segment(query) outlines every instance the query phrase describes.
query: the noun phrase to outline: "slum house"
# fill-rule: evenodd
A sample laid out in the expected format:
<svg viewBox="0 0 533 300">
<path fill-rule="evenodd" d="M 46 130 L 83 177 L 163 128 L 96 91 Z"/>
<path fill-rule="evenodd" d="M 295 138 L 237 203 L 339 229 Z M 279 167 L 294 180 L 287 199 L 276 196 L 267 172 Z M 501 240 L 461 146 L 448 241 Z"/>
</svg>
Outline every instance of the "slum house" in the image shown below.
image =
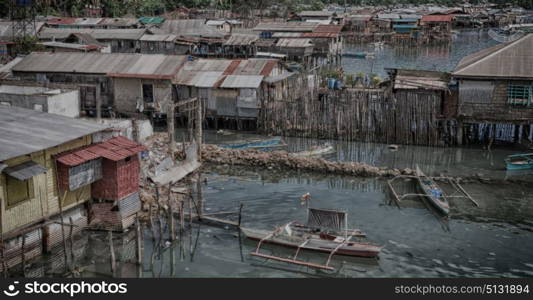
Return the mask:
<svg viewBox="0 0 533 300">
<path fill-rule="evenodd" d="M 101 177 L 96 173 L 88 174 L 80 169 L 69 174 L 80 183 L 76 189 L 59 191 L 57 183 L 61 180 L 57 172 L 56 155 L 63 152 L 80 148 L 91 144 L 91 135 L 106 129 L 102 125 L 62 116 L 14 107 L 0 107 L 0 206 L 2 243 L 3 261 L 0 268 L 4 270 L 39 255 L 42 251 L 43 244 L 51 244 L 50 226 L 59 221 L 58 215 L 63 211 L 67 216 L 73 210 L 91 199 L 90 182 Z M 83 226 L 83 213 L 73 217 L 73 224 Z"/>
<path fill-rule="evenodd" d="M 180 50 L 181 48 L 180 54 L 188 54 L 200 56 L 223 56 L 223 43 L 227 34 L 216 29 L 206 25 L 204 19 L 187 19 L 185 20 L 166 20 L 159 28 L 159 30 L 153 30 L 153 33 L 158 34 L 172 34 L 178 37 L 176 41 Z"/>
<path fill-rule="evenodd" d="M 206 115 L 209 121 L 214 122 L 214 128 L 218 127 L 219 121 L 229 120 L 236 121 L 239 128 L 242 120 L 255 121 L 258 115 L 262 96 L 260 87 L 265 77 L 276 76 L 288 73 L 286 69 L 280 65 L 277 60 L 265 59 L 230 60 L 197 59 L 186 63 L 178 73 L 174 82 L 179 100 L 184 100 L 194 97 L 198 97 L 205 103 Z"/>
<path fill-rule="evenodd" d="M 373 18 L 373 21 L 378 30 L 379 33 L 384 34 L 389 34 L 393 32 L 392 27 L 392 20 L 396 20 L 401 18 L 399 14 L 385 13 L 382 14 L 377 14 L 377 16 Z"/>
<path fill-rule="evenodd" d="M 42 46 L 44 51 L 51 52 L 103 52 L 106 46 L 89 45 L 84 45 L 71 43 L 61 42 L 50 41 L 46 42 L 41 42 L 36 44 Z"/>
<path fill-rule="evenodd" d="M 39 39 L 42 41 L 55 41 L 64 42 L 71 39 L 71 34 L 80 34 L 78 33 L 89 35 L 99 42 L 110 46 L 112 53 L 140 53 L 140 39 L 146 33 L 147 29 L 71 29 L 49 28 L 44 28 L 39 34 Z"/>
<path fill-rule="evenodd" d="M 420 70 L 400 69 L 392 68 L 387 70 L 388 75 L 390 80 L 389 85 L 390 90 L 395 99 L 407 99 L 415 97 L 418 95 L 425 97 L 428 101 L 432 101 L 436 103 L 435 107 L 436 109 L 433 113 L 439 118 L 453 117 L 452 110 L 446 106 L 449 102 L 450 91 L 449 90 L 450 74 L 444 72 Z"/>
<path fill-rule="evenodd" d="M 177 36 L 172 34 L 144 34 L 140 39 L 140 53 L 147 54 L 166 54 L 171 55 L 184 54 L 181 47 L 176 44 Z"/>
<path fill-rule="evenodd" d="M 223 49 L 224 57 L 229 58 L 245 58 L 254 57 L 257 53 L 256 41 L 260 38 L 256 35 L 250 34 L 245 34 L 233 33 L 227 40 L 223 42 Z"/>
<path fill-rule="evenodd" d="M 496 139 L 506 136 L 507 140 L 515 142 L 527 138 L 531 139 L 532 135 L 531 125 L 533 121 L 533 51 L 533 34 L 529 34 L 517 40 L 509 43 L 503 43 L 483 50 L 465 57 L 460 61 L 452 74 L 458 85 L 458 104 L 456 110 L 460 128 L 466 131 L 458 136 L 458 143 L 460 143 L 471 134 L 476 134 L 470 137 L 471 140 L 486 140 L 488 134 Z M 490 123 L 493 128 L 489 126 L 483 123 Z M 509 131 L 504 135 L 503 130 Z"/>
<path fill-rule="evenodd" d="M 343 30 L 343 34 L 347 35 L 364 34 L 371 34 L 371 25 L 372 15 L 348 15 L 345 19 Z"/>
<path fill-rule="evenodd" d="M 420 21 L 420 25 L 422 29 L 425 42 L 447 42 L 451 40 L 452 32 L 452 27 L 453 15 L 424 15 Z"/>
<path fill-rule="evenodd" d="M 12 106 L 19 107 L 66 116 L 75 118 L 80 116 L 79 90 L 73 86 L 66 88 L 62 86 L 55 86 L 51 85 L 47 86 L 33 82 L 7 81 L 0 81 L 0 106 Z"/>
<path fill-rule="evenodd" d="M 406 16 L 402 16 L 398 19 L 391 20 L 394 33 L 395 33 L 393 37 L 396 41 L 396 42 L 417 40 L 419 36 L 418 23 L 419 19 L 415 17 Z"/>
<path fill-rule="evenodd" d="M 304 22 L 277 22 L 273 23 L 260 23 L 252 30 L 259 32 L 261 38 L 264 39 L 295 38 L 311 39 L 313 46 L 313 63 L 307 68 L 313 68 L 317 66 L 321 66 L 333 62 L 338 62 L 342 54 L 342 39 L 341 32 L 343 25 L 323 25 Z M 269 51 L 262 46 L 261 51 Z"/>
<path fill-rule="evenodd" d="M 207 20 L 205 24 L 227 34 L 231 34 L 232 30 L 232 26 L 231 25 L 228 21 L 224 20 Z"/>
<path fill-rule="evenodd" d="M 127 115 L 135 114 L 139 111 L 158 116 L 161 112 L 165 111 L 168 103 L 172 100 L 171 90 L 171 80 L 187 58 L 183 56 L 132 54 L 73 53 L 72 53 L 31 53 L 12 68 L 13 75 L 25 80 L 41 82 L 62 83 L 74 84 L 80 88 L 80 95 L 81 109 L 89 114 L 94 115 L 97 103 L 101 103 L 102 111 L 110 113 L 114 112 Z"/>
<path fill-rule="evenodd" d="M 336 13 L 332 11 L 302 11 L 298 13 L 297 14 L 297 19 L 301 21 L 308 22 L 323 24 L 334 24 L 333 21 L 334 18 L 337 17 Z"/>
<path fill-rule="evenodd" d="M 284 54 L 289 60 L 302 63 L 305 66 L 312 66 L 313 64 L 312 57 L 314 49 L 313 43 L 310 38 L 279 38 L 272 48 L 268 52 L 279 53 Z"/>
</svg>

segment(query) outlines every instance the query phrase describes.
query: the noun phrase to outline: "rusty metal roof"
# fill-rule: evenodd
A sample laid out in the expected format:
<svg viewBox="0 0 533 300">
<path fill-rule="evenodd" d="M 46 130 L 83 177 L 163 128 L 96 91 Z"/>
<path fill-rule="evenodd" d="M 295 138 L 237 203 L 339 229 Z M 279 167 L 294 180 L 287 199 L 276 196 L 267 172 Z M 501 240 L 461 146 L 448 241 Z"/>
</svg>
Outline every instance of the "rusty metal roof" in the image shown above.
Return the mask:
<svg viewBox="0 0 533 300">
<path fill-rule="evenodd" d="M 313 32 L 318 33 L 340 33 L 343 27 L 343 25 L 330 25 L 320 24 L 322 25 L 318 25 L 313 31 Z"/>
<path fill-rule="evenodd" d="M 69 28 L 43 28 L 39 33 L 39 39 L 64 39 L 74 33 L 84 33 L 89 34 L 98 40 L 139 40 L 145 33 L 147 29 L 91 29 L 85 28 L 81 29 Z"/>
<path fill-rule="evenodd" d="M 321 10 L 323 11 L 302 11 L 296 14 L 299 16 L 308 16 L 325 17 L 330 17 L 334 15 L 334 12 L 330 11 L 325 11 Z"/>
<path fill-rule="evenodd" d="M 307 38 L 280 38 L 276 44 L 276 47 L 296 48 L 300 48 L 311 47 L 313 46 L 311 39 Z"/>
<path fill-rule="evenodd" d="M 167 20 L 161 25 L 160 30 L 167 33 L 172 34 L 183 37 L 196 37 L 217 38 L 221 38 L 225 36 L 225 33 L 211 26 L 206 25 L 204 19 L 183 19 L 181 20 Z"/>
<path fill-rule="evenodd" d="M 114 161 L 118 161 L 146 150 L 148 149 L 146 147 L 122 136 L 118 136 L 103 142 L 65 153 L 58 156 L 57 161 L 68 166 L 75 166 L 94 159 L 103 158 Z"/>
<path fill-rule="evenodd" d="M 421 21 L 424 22 L 451 22 L 453 18 L 453 16 L 451 15 L 423 15 Z"/>
<path fill-rule="evenodd" d="M 452 75 L 456 77 L 472 77 L 505 78 L 518 78 L 516 79 L 527 78 L 529 79 L 533 78 L 533 34 L 529 34 L 517 40 L 504 44 L 500 44 L 465 57 L 459 63 Z"/>
<path fill-rule="evenodd" d="M 261 22 L 252 30 L 257 31 L 270 31 L 275 32 L 273 31 L 284 32 L 312 32 L 319 24 L 307 22 Z"/>
<path fill-rule="evenodd" d="M 222 44 L 224 45 L 233 46 L 250 45 L 259 39 L 260 38 L 256 35 L 246 34 L 233 34 Z"/>
<path fill-rule="evenodd" d="M 95 53 L 75 53 L 71 52 L 41 53 L 34 52 L 24 58 L 16 65 L 11 69 L 15 72 L 39 72 L 62 73 L 103 74 L 114 77 L 148 78 L 159 79 L 169 79 L 173 78 L 188 57 L 182 56 L 155 54 L 133 54 L 115 53 L 111 54 Z"/>
</svg>

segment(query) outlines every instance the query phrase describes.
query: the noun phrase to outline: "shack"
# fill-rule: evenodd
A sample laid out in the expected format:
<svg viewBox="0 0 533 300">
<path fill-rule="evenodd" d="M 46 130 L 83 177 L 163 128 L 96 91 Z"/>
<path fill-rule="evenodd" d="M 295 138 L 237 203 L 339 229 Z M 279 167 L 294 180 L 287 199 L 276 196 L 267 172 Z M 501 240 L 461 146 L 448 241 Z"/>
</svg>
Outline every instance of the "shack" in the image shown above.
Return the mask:
<svg viewBox="0 0 533 300">
<path fill-rule="evenodd" d="M 81 109 L 91 116 L 95 114 L 98 101 L 103 112 L 114 112 L 129 115 L 139 112 L 145 112 L 151 114 L 162 112 L 166 109 L 166 105 L 171 99 L 171 80 L 177 72 L 186 59 L 186 56 L 176 56 L 156 54 L 152 55 L 144 54 L 114 54 L 92 53 L 32 53 L 20 61 L 12 70 L 14 76 L 30 81 L 74 84 L 80 88 L 80 95 Z"/>
<path fill-rule="evenodd" d="M 75 29 L 69 28 L 65 29 L 61 28 L 44 28 L 39 34 L 39 39 L 42 41 L 58 41 L 63 42 L 69 38 L 72 34 L 79 33 L 88 34 L 90 35 L 99 42 L 108 45 L 110 45 L 112 53 L 136 53 L 140 52 L 140 38 L 146 33 L 147 29 L 86 29 L 88 28 L 80 29 Z"/>
<path fill-rule="evenodd" d="M 458 85 L 458 94 L 457 117 L 460 123 L 464 123 L 466 128 L 474 126 L 484 128 L 485 132 L 478 136 L 472 137 L 472 139 L 483 139 L 483 135 L 489 134 L 493 137 L 497 135 L 499 130 L 506 130 L 510 132 L 508 138 L 515 142 L 531 137 L 531 125 L 533 121 L 533 51 L 533 34 L 529 34 L 513 42 L 500 44 L 465 57 L 460 61 L 452 74 Z M 492 126 L 480 125 L 482 123 L 490 123 Z M 460 142 L 464 138 L 462 134 L 458 137 Z"/>
<path fill-rule="evenodd" d="M 91 197 L 90 186 L 79 186 L 79 188 L 61 193 L 57 187 L 58 177 L 55 159 L 55 155 L 89 145 L 92 141 L 91 135 L 107 128 L 94 123 L 22 108 L 0 106 L 0 206 L 1 226 L 0 231 L 3 241 L 4 262 L 0 268 L 7 268 L 38 255 L 42 252 L 42 241 L 48 238 L 45 227 L 58 221 L 58 215 L 62 212 L 67 212 L 89 201 Z"/>
<path fill-rule="evenodd" d="M 239 34 L 233 33 L 227 40 L 222 43 L 223 47 L 224 57 L 229 58 L 245 58 L 254 57 L 257 52 L 256 41 L 260 38 L 256 35 L 250 34 Z"/>
</svg>

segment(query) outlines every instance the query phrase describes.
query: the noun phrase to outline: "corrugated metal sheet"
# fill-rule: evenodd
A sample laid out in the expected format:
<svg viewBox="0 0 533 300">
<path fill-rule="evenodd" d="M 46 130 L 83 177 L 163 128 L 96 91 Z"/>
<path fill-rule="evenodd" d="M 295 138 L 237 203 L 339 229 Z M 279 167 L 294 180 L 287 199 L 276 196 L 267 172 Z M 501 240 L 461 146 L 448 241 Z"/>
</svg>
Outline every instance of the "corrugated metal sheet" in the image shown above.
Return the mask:
<svg viewBox="0 0 533 300">
<path fill-rule="evenodd" d="M 98 40 L 139 40 L 145 33 L 147 29 L 91 29 L 83 28 L 85 29 L 62 28 L 43 28 L 39 33 L 39 39 L 65 39 L 70 35 L 74 33 L 85 33 L 89 34 Z"/>
<path fill-rule="evenodd" d="M 69 43 L 55 42 L 42 42 L 37 44 L 49 47 L 62 48 L 73 49 L 83 51 L 88 50 L 92 50 L 96 49 L 101 48 L 101 46 L 91 45 L 85 45 Z"/>
<path fill-rule="evenodd" d="M 298 13 L 298 16 L 305 17 L 305 16 L 310 17 L 330 17 L 334 15 L 334 12 L 330 11 L 302 11 Z"/>
<path fill-rule="evenodd" d="M 172 34 L 167 34 L 163 35 L 159 34 L 145 34 L 139 39 L 142 41 L 146 41 L 165 42 L 174 42 L 177 38 L 177 36 Z"/>
<path fill-rule="evenodd" d="M 147 150 L 147 148 L 139 144 L 124 137 L 120 136 L 108 140 L 101 143 L 95 144 L 83 149 L 96 155 L 110 160 L 115 161 L 121 160 L 138 153 Z"/>
<path fill-rule="evenodd" d="M 207 20 L 205 24 L 209 26 L 220 26 L 226 23 L 228 23 L 227 21 L 223 20 Z"/>
<path fill-rule="evenodd" d="M 174 77 L 185 60 L 187 56 L 182 56 L 155 54 L 126 54 L 80 53 L 58 52 L 56 53 L 33 53 L 27 56 L 13 68 L 13 71 L 28 72 L 48 72 L 75 73 L 98 74 L 106 74 L 113 77 L 151 78 L 158 79 L 170 79 Z"/>
<path fill-rule="evenodd" d="M 276 32 L 272 34 L 273 39 L 274 38 L 297 38 L 302 36 L 302 33 L 300 32 Z"/>
<path fill-rule="evenodd" d="M 352 21 L 357 21 L 366 22 L 371 20 L 372 19 L 372 15 L 349 15 L 351 16 L 347 16 L 346 19 Z"/>
<path fill-rule="evenodd" d="M 33 177 L 47 172 L 49 170 L 44 167 L 33 161 L 29 161 L 24 163 L 10 167 L 5 168 L 2 172 L 6 174 L 21 181 L 27 180 Z"/>
<path fill-rule="evenodd" d="M 260 38 L 256 35 L 246 34 L 232 34 L 229 38 L 229 39 L 224 42 L 223 45 L 232 46 L 239 46 L 250 45 L 259 39 Z"/>
<path fill-rule="evenodd" d="M 533 78 L 533 43 L 533 34 L 529 34 L 511 43 L 504 44 L 500 44 L 473 54 L 466 57 L 461 60 L 452 75 L 459 77 L 488 77 L 511 78 L 525 78 L 529 79 Z"/>
<path fill-rule="evenodd" d="M 339 36 L 340 35 L 336 33 L 326 32 L 304 32 L 306 33 L 302 33 L 302 37 L 311 38 L 334 38 Z"/>
<path fill-rule="evenodd" d="M 253 76 L 247 75 L 249 76 L 235 75 L 227 75 L 220 87 L 223 88 L 258 88 L 263 80 L 263 76 Z"/>
<path fill-rule="evenodd" d="M 283 32 L 312 32 L 320 24 L 316 24 L 308 22 L 260 22 L 254 29 L 254 31 L 263 31 L 276 32 L 274 31 Z"/>
<path fill-rule="evenodd" d="M 165 18 L 159 17 L 151 17 L 146 16 L 138 18 L 138 21 L 143 24 L 161 24 L 165 22 Z"/>
<path fill-rule="evenodd" d="M 424 22 L 451 22 L 453 18 L 453 16 L 451 15 L 423 15 L 421 21 Z"/>
<path fill-rule="evenodd" d="M 400 17 L 400 15 L 398 14 L 378 14 L 377 17 L 379 19 L 386 20 L 399 19 Z"/>
<path fill-rule="evenodd" d="M 221 80 L 223 75 L 223 72 L 203 72 L 196 74 L 196 75 L 193 80 L 192 85 L 202 88 L 210 88 L 215 86 L 217 82 Z"/>
<path fill-rule="evenodd" d="M 206 25 L 204 19 L 186 19 L 182 20 L 166 20 L 160 27 L 161 31 L 183 37 L 195 37 L 218 38 L 222 38 L 226 35 L 215 28 Z"/>
<path fill-rule="evenodd" d="M 339 33 L 342 31 L 343 25 L 318 25 L 313 31 L 313 32 L 318 33 Z"/>
<path fill-rule="evenodd" d="M 90 134 L 106 129 L 108 127 L 92 122 L 84 121 L 54 114 L 50 114 L 16 107 L 4 107 L 0 106 L 0 161 L 46 149 L 59 145 Z"/>
<path fill-rule="evenodd" d="M 58 25 L 69 24 L 73 24 L 76 22 L 76 18 L 70 17 L 64 17 L 62 18 L 51 18 L 46 21 L 47 24 L 50 25 Z"/>
<path fill-rule="evenodd" d="M 310 47 L 314 46 L 310 38 L 280 38 L 276 44 L 276 47 L 299 48 Z"/>
<path fill-rule="evenodd" d="M 120 27 L 132 27 L 138 24 L 139 23 L 137 19 L 131 18 L 104 18 L 100 23 L 100 25 L 104 25 Z"/>
</svg>

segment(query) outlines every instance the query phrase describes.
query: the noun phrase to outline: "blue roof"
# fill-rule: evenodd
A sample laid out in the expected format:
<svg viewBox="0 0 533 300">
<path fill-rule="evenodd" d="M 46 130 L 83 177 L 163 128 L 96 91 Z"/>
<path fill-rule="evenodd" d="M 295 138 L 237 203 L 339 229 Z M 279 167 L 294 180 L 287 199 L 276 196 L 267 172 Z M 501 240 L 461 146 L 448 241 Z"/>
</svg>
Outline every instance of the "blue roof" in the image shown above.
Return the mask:
<svg viewBox="0 0 533 300">
<path fill-rule="evenodd" d="M 418 19 L 414 18 L 405 18 L 400 19 L 396 19 L 392 20 L 393 22 L 402 23 L 418 22 Z"/>
<path fill-rule="evenodd" d="M 413 29 L 417 28 L 417 25 L 415 24 L 397 24 L 393 25 L 393 28 L 396 29 Z"/>
</svg>

